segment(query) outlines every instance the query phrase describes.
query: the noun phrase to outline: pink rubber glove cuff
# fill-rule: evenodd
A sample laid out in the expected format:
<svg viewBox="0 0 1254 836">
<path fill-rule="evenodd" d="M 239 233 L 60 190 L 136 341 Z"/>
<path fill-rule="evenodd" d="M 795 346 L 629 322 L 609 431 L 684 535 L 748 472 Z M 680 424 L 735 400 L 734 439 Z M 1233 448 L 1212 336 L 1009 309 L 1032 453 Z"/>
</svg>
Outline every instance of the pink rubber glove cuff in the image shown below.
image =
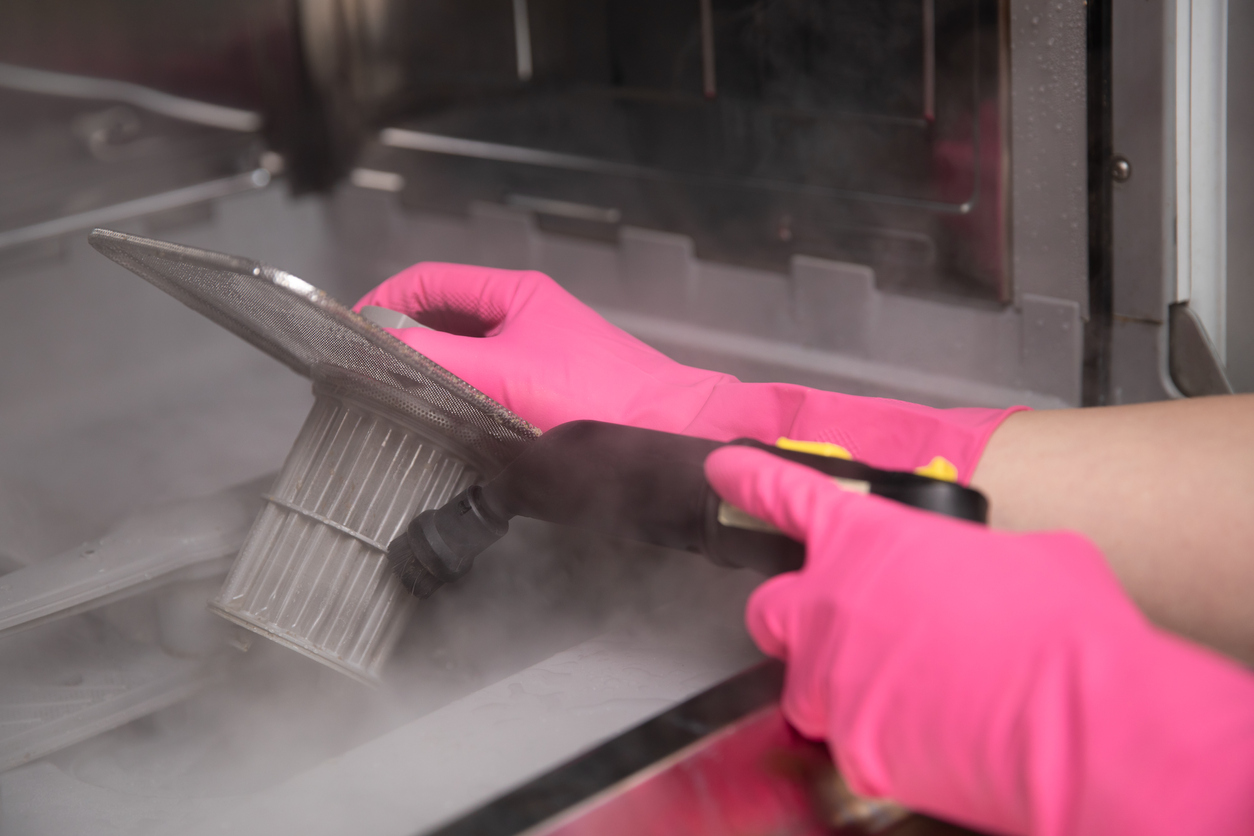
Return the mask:
<svg viewBox="0 0 1254 836">
<path fill-rule="evenodd" d="M 965 408 L 938 409 L 891 399 L 848 395 L 789 384 L 742 383 L 734 379 L 716 386 L 700 414 L 682 432 L 723 441 L 744 435 L 772 445 L 781 436 L 797 440 L 832 443 L 845 449 L 855 459 L 883 469 L 911 471 L 925 466 L 938 456 L 956 466 L 958 482 L 968 483 L 993 432 L 1011 415 L 1028 408 L 1020 406 L 1003 409 Z"/>
</svg>

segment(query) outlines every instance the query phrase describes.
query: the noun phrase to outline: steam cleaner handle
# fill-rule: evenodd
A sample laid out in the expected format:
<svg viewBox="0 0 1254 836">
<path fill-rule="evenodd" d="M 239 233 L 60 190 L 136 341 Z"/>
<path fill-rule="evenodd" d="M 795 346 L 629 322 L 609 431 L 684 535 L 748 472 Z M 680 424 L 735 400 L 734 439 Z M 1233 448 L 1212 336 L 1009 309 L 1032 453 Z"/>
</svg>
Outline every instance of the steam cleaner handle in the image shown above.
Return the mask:
<svg viewBox="0 0 1254 836">
<path fill-rule="evenodd" d="M 807 466 L 827 475 L 846 490 L 883 496 L 909 506 L 982 524 L 987 521 L 988 502 L 979 491 L 948 481 L 908 472 L 878 470 L 859 462 L 770 446 L 754 440 L 742 439 L 730 443 L 739 446 L 750 446 Z M 774 527 L 723 501 L 707 485 L 708 497 L 705 503 L 705 539 L 703 551 L 714 562 L 724 565 L 751 568 L 768 575 L 797 570 L 804 564 L 804 544 L 791 539 Z"/>
<path fill-rule="evenodd" d="M 549 429 L 489 483 L 470 487 L 441 508 L 421 512 L 388 547 L 388 559 L 408 590 L 422 598 L 467 572 L 476 556 L 506 533 L 510 518 L 523 516 L 702 554 L 720 565 L 751 568 L 769 575 L 799 569 L 804 560 L 804 545 L 721 501 L 705 481 L 704 459 L 723 442 L 597 421 L 574 421 Z M 730 443 L 753 446 L 806 465 L 835 478 L 848 489 L 881 495 L 915 507 L 980 522 L 985 520 L 987 502 L 977 490 L 911 473 L 878 470 L 858 462 L 781 449 L 746 439 Z"/>
</svg>

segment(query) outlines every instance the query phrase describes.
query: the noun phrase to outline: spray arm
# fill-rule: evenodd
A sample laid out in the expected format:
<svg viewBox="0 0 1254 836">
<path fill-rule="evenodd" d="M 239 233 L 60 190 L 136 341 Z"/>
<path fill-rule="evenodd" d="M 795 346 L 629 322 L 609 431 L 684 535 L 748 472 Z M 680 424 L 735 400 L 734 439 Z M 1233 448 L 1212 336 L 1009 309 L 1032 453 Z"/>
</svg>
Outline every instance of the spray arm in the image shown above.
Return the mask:
<svg viewBox="0 0 1254 836">
<path fill-rule="evenodd" d="M 704 479 L 703 461 L 722 442 L 596 421 L 573 421 L 555 427 L 535 440 L 491 482 L 466 489 L 440 508 L 421 512 L 388 547 L 387 558 L 407 589 L 422 599 L 468 572 L 476 556 L 507 533 L 510 518 L 522 516 L 706 555 L 718 565 L 751 568 L 769 575 L 799 569 L 804 559 L 804 546 L 769 525 L 721 501 Z M 988 504 L 977 490 L 911 473 L 878 470 L 858 462 L 775 448 L 750 439 L 729 443 L 756 447 L 824 472 L 849 489 L 877 494 L 920 508 L 984 523 Z"/>
</svg>

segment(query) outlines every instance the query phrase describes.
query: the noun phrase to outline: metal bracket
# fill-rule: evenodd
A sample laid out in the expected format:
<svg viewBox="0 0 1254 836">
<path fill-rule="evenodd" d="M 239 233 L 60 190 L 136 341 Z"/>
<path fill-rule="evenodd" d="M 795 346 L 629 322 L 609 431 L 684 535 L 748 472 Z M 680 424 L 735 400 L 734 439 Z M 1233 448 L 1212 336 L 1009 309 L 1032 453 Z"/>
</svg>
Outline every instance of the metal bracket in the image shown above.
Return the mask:
<svg viewBox="0 0 1254 836">
<path fill-rule="evenodd" d="M 1228 380 L 1217 352 L 1196 313 L 1190 309 L 1187 301 L 1174 303 L 1169 306 L 1169 369 L 1172 380 L 1183 395 L 1190 397 L 1233 393 L 1233 388 Z"/>
</svg>

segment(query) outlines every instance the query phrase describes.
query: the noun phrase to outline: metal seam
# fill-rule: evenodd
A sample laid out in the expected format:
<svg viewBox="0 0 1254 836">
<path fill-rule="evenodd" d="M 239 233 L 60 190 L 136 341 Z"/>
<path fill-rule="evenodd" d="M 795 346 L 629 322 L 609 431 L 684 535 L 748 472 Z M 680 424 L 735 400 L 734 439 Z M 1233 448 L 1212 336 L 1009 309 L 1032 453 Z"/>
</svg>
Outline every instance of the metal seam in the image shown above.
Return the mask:
<svg viewBox="0 0 1254 836">
<path fill-rule="evenodd" d="M 313 520 L 348 535 L 381 552 L 386 553 L 387 547 L 362 534 L 351 529 L 344 525 L 317 513 L 300 507 L 292 503 L 269 494 L 263 494 L 262 498 L 281 507 Z"/>
</svg>

